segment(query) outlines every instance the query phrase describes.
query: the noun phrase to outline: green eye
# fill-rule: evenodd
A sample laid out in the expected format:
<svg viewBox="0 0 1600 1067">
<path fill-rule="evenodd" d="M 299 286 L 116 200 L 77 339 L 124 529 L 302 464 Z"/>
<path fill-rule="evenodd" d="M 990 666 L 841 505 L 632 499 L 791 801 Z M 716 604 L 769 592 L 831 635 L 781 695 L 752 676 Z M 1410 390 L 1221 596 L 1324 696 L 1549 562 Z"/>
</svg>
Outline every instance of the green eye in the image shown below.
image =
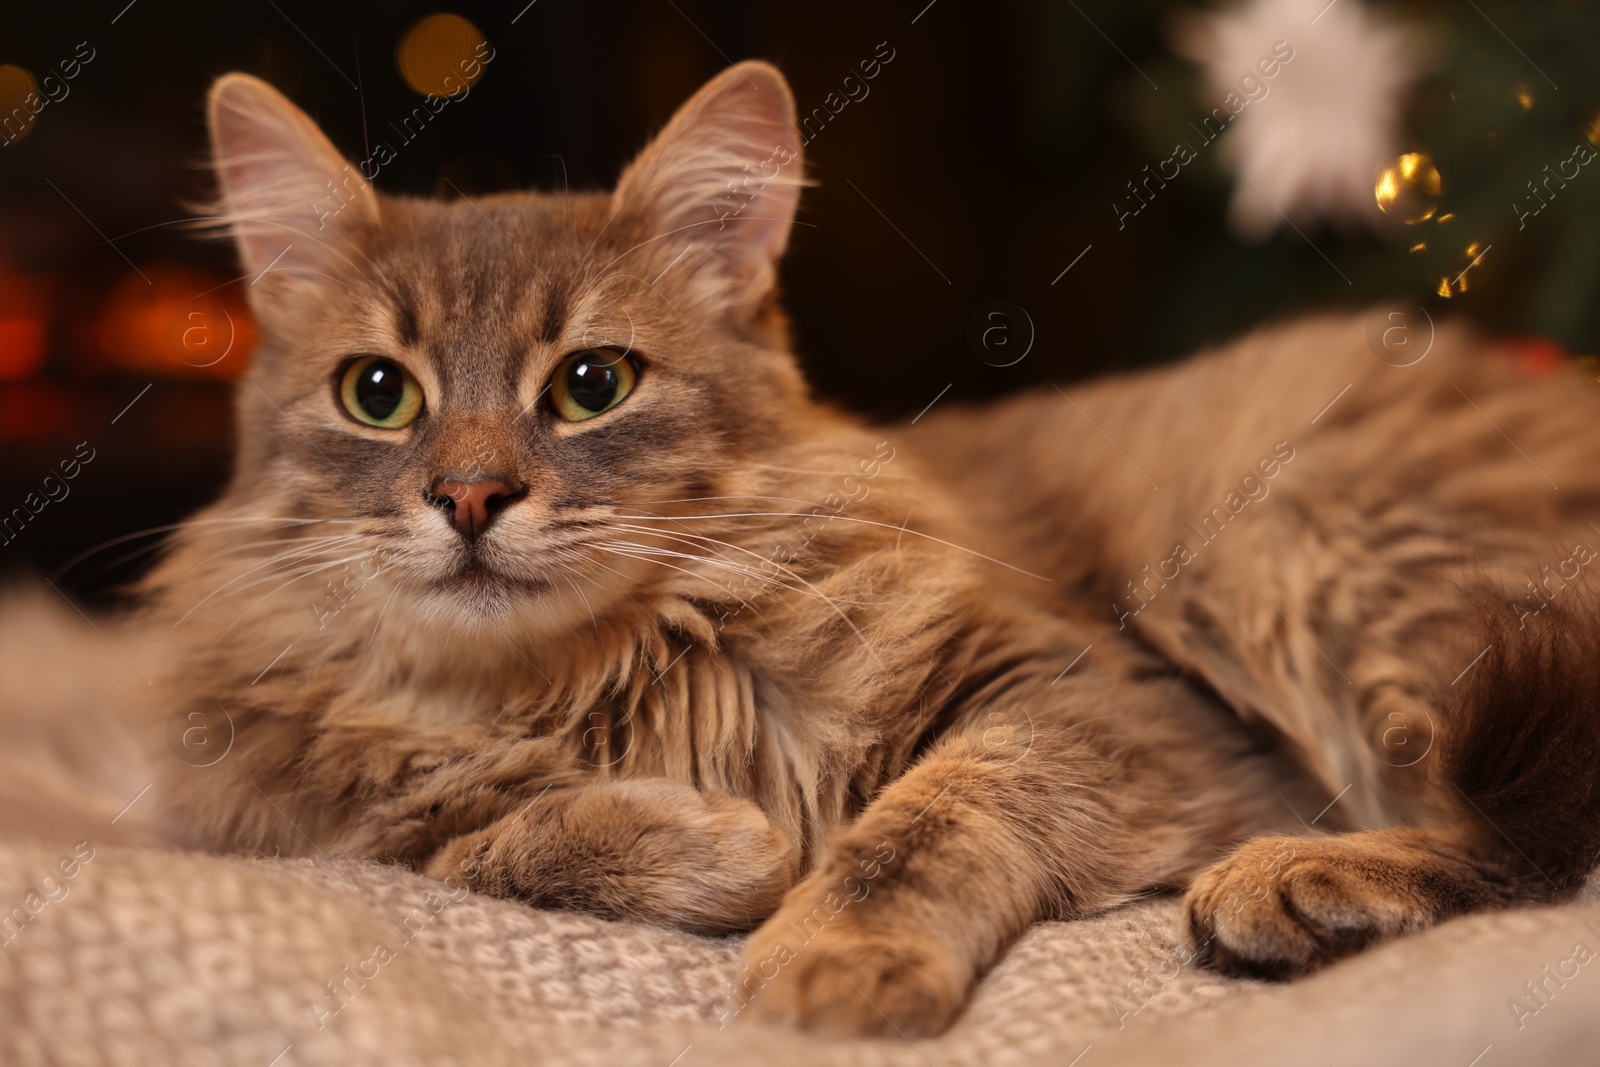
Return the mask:
<svg viewBox="0 0 1600 1067">
<path fill-rule="evenodd" d="M 394 361 L 378 356 L 369 356 L 353 361 L 343 374 L 339 391 L 339 398 L 345 410 L 359 422 L 378 428 L 399 429 L 411 424 L 421 412 L 424 398 L 421 386 L 410 373 Z"/>
<path fill-rule="evenodd" d="M 574 353 L 565 358 L 556 370 L 550 386 L 554 410 L 563 419 L 574 422 L 590 419 L 619 404 L 634 388 L 638 379 L 638 373 L 632 361 L 622 353 L 605 349 L 590 349 Z"/>
</svg>

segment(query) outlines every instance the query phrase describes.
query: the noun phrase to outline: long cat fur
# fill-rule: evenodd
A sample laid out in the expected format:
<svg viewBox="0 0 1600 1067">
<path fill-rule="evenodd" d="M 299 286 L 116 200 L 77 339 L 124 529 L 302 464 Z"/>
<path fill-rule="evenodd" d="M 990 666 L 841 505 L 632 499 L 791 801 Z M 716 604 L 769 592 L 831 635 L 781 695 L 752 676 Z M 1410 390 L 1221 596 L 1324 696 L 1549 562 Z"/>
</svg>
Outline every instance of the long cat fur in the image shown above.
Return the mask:
<svg viewBox="0 0 1600 1067">
<path fill-rule="evenodd" d="M 975 977 L 1034 919 L 1083 916 L 1155 890 L 1181 890 L 1200 959 L 1249 974 L 1291 975 L 1459 913 L 1568 893 L 1600 856 L 1600 647 L 1587 571 L 1550 583 L 1577 546 L 1600 544 L 1600 396 L 1570 371 L 1532 379 L 1463 328 L 1442 327 L 1422 361 L 1400 369 L 1373 358 L 1363 316 L 1323 316 L 1268 328 L 1178 366 L 875 428 L 810 397 L 792 354 L 774 280 L 802 183 L 789 90 L 774 68 L 754 61 L 729 69 L 694 96 L 608 192 L 518 193 L 438 203 L 376 194 L 299 110 L 261 81 L 231 74 L 215 85 L 210 110 L 224 222 L 236 239 L 265 339 L 239 389 L 236 473 L 222 497 L 174 534 L 123 637 L 142 675 L 121 712 L 161 772 L 150 806 L 178 843 L 213 849 L 378 857 L 531 903 L 713 931 L 755 929 L 726 1013 L 842 1033 L 934 1033 L 955 1017 Z M 542 394 L 559 359 L 597 343 L 629 348 L 644 365 L 636 393 L 598 419 L 561 423 Z M 366 352 L 391 356 L 421 380 L 426 413 L 407 430 L 372 430 L 341 415 L 332 382 L 343 360 Z M 426 497 L 434 478 L 491 473 L 527 489 L 472 548 Z M 216 761 L 173 759 L 171 725 L 197 716 L 227 747 Z"/>
</svg>

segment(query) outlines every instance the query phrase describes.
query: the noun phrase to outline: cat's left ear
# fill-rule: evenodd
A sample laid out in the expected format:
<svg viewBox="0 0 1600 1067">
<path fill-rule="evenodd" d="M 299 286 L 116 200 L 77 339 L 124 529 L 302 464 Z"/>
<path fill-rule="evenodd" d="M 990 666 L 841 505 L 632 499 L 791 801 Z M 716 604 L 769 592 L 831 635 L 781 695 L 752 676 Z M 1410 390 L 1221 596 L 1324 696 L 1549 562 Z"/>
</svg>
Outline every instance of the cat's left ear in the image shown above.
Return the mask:
<svg viewBox="0 0 1600 1067">
<path fill-rule="evenodd" d="M 803 165 L 792 94 L 780 71 L 765 62 L 746 61 L 721 72 L 684 104 L 650 145 L 624 171 L 613 198 L 613 211 L 620 215 L 640 215 L 665 246 L 683 251 L 686 268 L 710 277 L 725 304 L 737 312 L 753 310 L 775 286 L 777 261 L 785 249 L 803 183 Z"/>
</svg>

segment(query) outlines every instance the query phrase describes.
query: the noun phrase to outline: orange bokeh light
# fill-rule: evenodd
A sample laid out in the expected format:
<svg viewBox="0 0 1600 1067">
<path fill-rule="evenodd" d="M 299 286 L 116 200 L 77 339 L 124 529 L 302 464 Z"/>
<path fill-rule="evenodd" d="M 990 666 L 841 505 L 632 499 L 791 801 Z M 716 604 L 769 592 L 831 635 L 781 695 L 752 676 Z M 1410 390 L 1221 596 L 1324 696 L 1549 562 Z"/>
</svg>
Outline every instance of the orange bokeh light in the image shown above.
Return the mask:
<svg viewBox="0 0 1600 1067">
<path fill-rule="evenodd" d="M 48 294 L 46 286 L 36 278 L 0 267 L 0 381 L 23 381 L 35 377 L 42 368 L 46 357 Z"/>
<path fill-rule="evenodd" d="M 35 377 L 43 365 L 45 354 L 45 329 L 42 321 L 29 318 L 0 318 L 0 381 L 24 381 Z"/>
<path fill-rule="evenodd" d="M 30 70 L 10 64 L 0 65 L 0 144 L 8 145 L 26 136 L 32 128 L 43 103 L 38 94 L 36 81 Z"/>
<path fill-rule="evenodd" d="M 483 67 L 477 60 L 486 39 L 473 23 L 458 15 L 442 12 L 422 19 L 408 30 L 399 43 L 396 55 L 397 64 L 408 85 L 417 92 L 432 96 L 453 96 L 465 92 L 482 77 Z"/>
<path fill-rule="evenodd" d="M 219 280 L 194 271 L 180 269 L 146 270 L 151 282 L 134 275 L 117 287 L 90 329 L 93 345 L 104 363 L 123 369 L 172 377 L 211 380 L 231 380 L 243 373 L 259 337 L 257 328 L 242 298 L 227 290 L 213 291 Z"/>
</svg>

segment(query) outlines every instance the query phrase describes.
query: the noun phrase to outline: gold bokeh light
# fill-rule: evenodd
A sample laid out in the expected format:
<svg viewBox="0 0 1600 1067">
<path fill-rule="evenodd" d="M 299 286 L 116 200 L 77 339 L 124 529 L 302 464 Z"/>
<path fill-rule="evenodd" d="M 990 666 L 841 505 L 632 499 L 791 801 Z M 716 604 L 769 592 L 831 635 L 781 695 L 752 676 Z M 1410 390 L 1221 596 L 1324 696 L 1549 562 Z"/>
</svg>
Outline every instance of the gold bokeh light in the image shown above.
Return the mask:
<svg viewBox="0 0 1600 1067">
<path fill-rule="evenodd" d="M 478 82 L 483 75 L 482 50 L 486 43 L 484 36 L 473 23 L 455 13 L 440 13 L 423 18 L 406 31 L 397 48 L 396 61 L 403 78 L 413 90 L 428 96 L 454 96 L 465 92 Z"/>
<path fill-rule="evenodd" d="M 32 128 L 42 101 L 37 94 L 37 85 L 31 72 L 19 66 L 6 64 L 0 66 L 0 144 L 9 144 L 26 135 Z M 34 98 L 31 108 L 27 102 L 30 95 Z"/>
</svg>

